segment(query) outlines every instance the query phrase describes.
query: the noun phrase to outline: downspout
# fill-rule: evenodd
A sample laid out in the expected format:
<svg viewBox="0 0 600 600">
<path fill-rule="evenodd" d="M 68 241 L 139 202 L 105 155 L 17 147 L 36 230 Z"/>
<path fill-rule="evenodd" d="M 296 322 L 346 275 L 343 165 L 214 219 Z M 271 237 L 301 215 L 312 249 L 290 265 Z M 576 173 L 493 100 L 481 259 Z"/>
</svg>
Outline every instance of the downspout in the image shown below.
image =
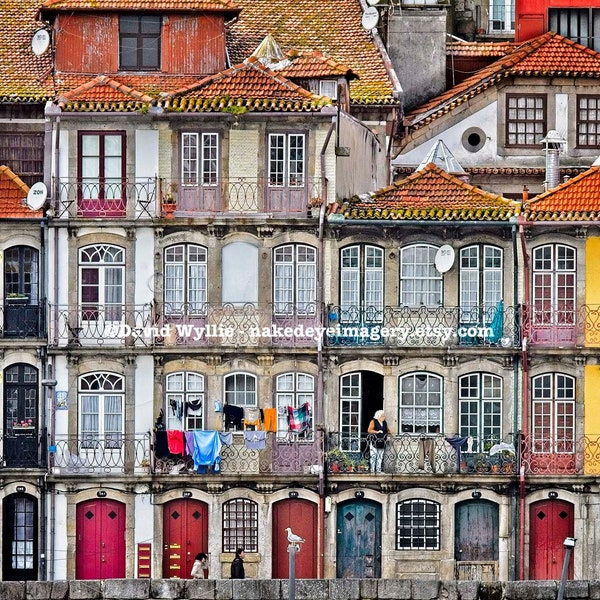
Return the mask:
<svg viewBox="0 0 600 600">
<path fill-rule="evenodd" d="M 519 354 L 515 353 L 513 360 L 513 442 L 515 446 L 516 458 L 516 465 L 520 465 L 518 450 L 520 442 L 518 432 L 519 418 Z M 513 306 L 517 307 L 519 300 L 518 288 L 519 274 L 519 262 L 517 254 L 518 249 L 517 236 L 517 226 L 514 222 L 511 233 L 513 257 Z M 515 555 L 510 564 L 509 580 L 516 580 L 517 566 L 517 562 L 520 555 L 521 555 L 517 545 L 518 541 L 516 528 L 513 524 L 511 535 L 511 546 Z M 511 523 L 515 524 L 518 523 L 519 508 L 517 501 L 516 491 L 513 487 L 513 492 L 511 495 Z M 521 327 L 518 330 L 520 335 Z"/>
<path fill-rule="evenodd" d="M 321 467 L 319 471 L 319 482 L 318 486 L 319 496 L 319 559 L 317 563 L 317 578 L 324 578 L 325 526 L 325 506 L 326 480 L 324 455 L 325 433 L 323 418 L 323 387 L 324 383 L 323 376 L 323 337 L 319 336 L 317 340 L 317 392 L 315 418 L 320 438 L 321 448 L 323 452 L 321 459 Z M 324 323 L 323 294 L 324 270 L 324 231 L 328 192 L 326 170 L 326 152 L 333 134 L 337 129 L 339 119 L 335 118 L 330 125 L 320 153 L 321 183 L 321 195 L 322 201 L 319 212 L 318 241 L 318 258 L 316 300 L 317 311 L 320 317 L 320 324 L 321 328 Z"/>
<path fill-rule="evenodd" d="M 523 464 L 523 454 L 524 446 L 522 437 L 527 434 L 528 428 L 528 372 L 527 337 L 522 337 L 522 368 L 523 372 L 522 385 L 522 429 L 518 441 L 518 456 L 520 461 L 519 466 L 520 480 L 519 484 L 520 496 L 520 523 L 519 558 L 519 579 L 524 580 L 525 534 L 525 468 Z M 524 299 L 521 322 L 523 323 L 523 314 L 530 310 L 529 274 L 530 264 L 524 232 L 524 217 L 519 215 L 518 220 L 523 259 L 523 295 Z M 523 191 L 523 202 L 525 203 L 528 198 L 528 191 L 526 186 Z"/>
<path fill-rule="evenodd" d="M 46 228 L 47 220 L 45 216 L 40 223 L 40 280 L 38 300 L 38 335 L 45 331 L 46 295 Z M 40 546 L 39 550 L 40 564 L 40 580 L 46 580 L 47 574 L 47 556 L 46 551 L 47 545 L 46 510 L 47 497 L 46 478 L 40 475 L 39 479 L 40 501 Z M 48 467 L 47 460 L 48 452 L 47 417 L 47 391 L 42 380 L 42 390 L 40 427 L 38 431 L 40 446 L 38 452 L 38 465 L 45 464 L 46 472 Z M 40 371 L 44 378 L 47 374 L 47 346 L 40 347 L 41 367 Z"/>
</svg>

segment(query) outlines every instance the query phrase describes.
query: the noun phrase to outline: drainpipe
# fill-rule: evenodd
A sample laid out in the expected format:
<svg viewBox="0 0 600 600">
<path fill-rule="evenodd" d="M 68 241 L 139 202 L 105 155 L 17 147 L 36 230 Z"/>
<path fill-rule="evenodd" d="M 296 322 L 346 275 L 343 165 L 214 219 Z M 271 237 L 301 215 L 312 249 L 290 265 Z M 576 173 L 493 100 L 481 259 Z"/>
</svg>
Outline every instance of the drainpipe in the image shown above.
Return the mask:
<svg viewBox="0 0 600 600">
<path fill-rule="evenodd" d="M 513 358 L 513 441 L 516 453 L 515 460 L 517 465 L 520 465 L 519 458 L 519 444 L 520 442 L 518 434 L 519 416 L 519 355 L 517 352 Z M 518 249 L 517 236 L 517 226 L 513 223 L 512 232 L 513 270 L 513 305 L 518 307 L 519 299 L 518 289 L 519 273 L 519 262 L 517 254 Z M 513 525 L 511 536 L 511 547 L 513 550 L 514 558 L 510 562 L 510 567 L 509 580 L 516 580 L 517 562 L 520 555 L 518 548 L 517 530 Z M 518 506 L 516 492 L 513 487 L 511 495 L 511 523 L 516 524 L 518 521 Z M 518 329 L 520 334 L 521 328 Z"/>
<path fill-rule="evenodd" d="M 322 201 L 319 212 L 318 243 L 318 259 L 316 301 L 317 309 L 321 321 L 319 325 L 322 326 L 324 322 L 323 301 L 324 267 L 324 258 L 323 254 L 324 248 L 324 231 L 328 192 L 326 170 L 326 162 L 325 155 L 333 134 L 338 126 L 338 119 L 334 119 L 331 124 L 321 150 L 320 158 L 321 176 L 321 193 Z M 318 491 L 319 489 L 319 559 L 317 565 L 317 578 L 324 578 L 325 528 L 325 499 L 326 487 L 324 453 L 320 463 Z M 321 440 L 321 447 L 324 451 L 325 437 L 323 415 L 323 338 L 317 338 L 317 392 L 315 412 L 315 419 Z"/>
<path fill-rule="evenodd" d="M 519 565 L 519 579 L 524 580 L 525 514 L 525 469 L 522 459 L 522 436 L 527 435 L 528 429 L 528 360 L 527 345 L 528 341 L 527 337 L 522 337 L 522 368 L 523 372 L 522 385 L 522 432 L 518 440 L 518 455 L 520 462 L 519 467 L 520 478 L 519 485 L 520 500 Z M 520 214 L 518 218 L 519 229 L 523 258 L 523 293 L 524 297 L 523 312 L 530 310 L 530 299 L 529 276 L 530 264 L 524 232 L 524 217 Z M 528 198 L 528 189 L 525 185 L 523 192 L 523 203 L 527 202 Z"/>
</svg>

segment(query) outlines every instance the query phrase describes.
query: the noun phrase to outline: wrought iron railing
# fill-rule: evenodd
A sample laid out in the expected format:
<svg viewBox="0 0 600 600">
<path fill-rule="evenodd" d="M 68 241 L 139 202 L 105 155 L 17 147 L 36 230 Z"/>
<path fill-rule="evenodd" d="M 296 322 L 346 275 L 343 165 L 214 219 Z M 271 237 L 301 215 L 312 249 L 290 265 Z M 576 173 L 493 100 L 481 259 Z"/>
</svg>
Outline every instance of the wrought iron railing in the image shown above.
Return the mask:
<svg viewBox="0 0 600 600">
<path fill-rule="evenodd" d="M 270 474 L 293 475 L 318 475 L 323 465 L 323 434 L 317 433 L 309 439 L 299 439 L 292 434 L 284 436 L 273 432 L 266 432 L 264 449 L 252 449 L 248 447 L 243 432 L 237 432 L 223 437 L 224 441 L 221 447 L 219 461 L 209 467 L 195 466 L 191 451 L 184 450 L 184 454 L 173 454 L 162 449 L 162 444 L 153 443 L 152 452 L 152 473 L 160 475 L 212 475 L 266 475 Z"/>
<path fill-rule="evenodd" d="M 45 305 L 35 304 L 29 303 L 29 298 L 8 297 L 4 299 L 4 304 L 0 306 L 0 329 L 2 338 L 18 338 L 45 337 Z"/>
<path fill-rule="evenodd" d="M 34 430 L 30 431 L 24 430 L 18 433 L 13 430 L 0 431 L 0 468 L 31 469 L 46 469 L 46 443 L 47 439 L 45 429 L 41 432 Z"/>
<path fill-rule="evenodd" d="M 150 433 L 128 435 L 123 434 L 101 435 L 56 435 L 49 445 L 49 466 L 54 473 L 69 474 L 81 474 L 108 473 L 115 474 L 150 473 Z"/>
<path fill-rule="evenodd" d="M 478 447 L 472 440 L 457 437 L 449 438 L 440 434 L 390 435 L 382 448 L 382 473 L 405 475 L 445 474 L 477 474 L 514 475 L 517 471 L 517 457 L 510 444 L 498 446 L 495 440 L 483 441 L 481 452 L 473 449 Z M 372 436 L 364 435 L 351 437 L 335 432 L 327 435 L 325 456 L 327 472 L 332 474 L 363 473 L 376 472 L 376 449 Z"/>
</svg>

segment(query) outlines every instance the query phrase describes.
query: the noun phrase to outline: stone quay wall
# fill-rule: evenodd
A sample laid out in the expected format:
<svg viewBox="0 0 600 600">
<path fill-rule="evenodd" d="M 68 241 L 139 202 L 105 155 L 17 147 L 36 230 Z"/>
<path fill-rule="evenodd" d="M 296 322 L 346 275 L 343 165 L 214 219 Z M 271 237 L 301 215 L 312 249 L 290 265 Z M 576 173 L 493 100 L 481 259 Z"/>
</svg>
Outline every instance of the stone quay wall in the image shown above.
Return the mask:
<svg viewBox="0 0 600 600">
<path fill-rule="evenodd" d="M 42 581 L 32 582 L 0 582 L 0 600 L 227 600 L 289 600 L 289 580 L 190 580 L 112 579 L 107 580 Z M 352 579 L 316 580 L 296 580 L 295 585 L 295 600 L 557 600 L 559 589 L 559 581 L 480 582 L 474 581 L 442 581 L 391 579 Z M 564 593 L 565 600 L 600 600 L 600 580 L 588 581 L 566 581 Z"/>
</svg>

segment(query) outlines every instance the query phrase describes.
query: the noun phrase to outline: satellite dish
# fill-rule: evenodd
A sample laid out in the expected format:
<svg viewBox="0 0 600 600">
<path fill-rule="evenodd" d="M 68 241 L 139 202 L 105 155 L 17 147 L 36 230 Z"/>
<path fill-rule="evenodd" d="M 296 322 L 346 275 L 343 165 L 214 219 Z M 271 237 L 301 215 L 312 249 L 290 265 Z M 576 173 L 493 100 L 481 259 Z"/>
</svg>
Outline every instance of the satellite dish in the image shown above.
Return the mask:
<svg viewBox="0 0 600 600">
<path fill-rule="evenodd" d="M 370 6 L 374 6 L 374 5 L 378 4 L 379 0 L 367 0 L 367 2 Z"/>
<path fill-rule="evenodd" d="M 455 255 L 454 249 L 449 245 L 443 245 L 437 250 L 435 258 L 435 266 L 439 273 L 443 273 L 448 272 L 454 263 Z"/>
<path fill-rule="evenodd" d="M 362 17 L 362 27 L 369 31 L 376 27 L 378 23 L 379 19 L 379 14 L 377 10 L 374 6 L 368 6 L 364 11 Z"/>
<path fill-rule="evenodd" d="M 50 43 L 50 35 L 46 29 L 40 29 L 33 33 L 31 42 L 31 46 L 33 53 L 37 56 L 44 54 L 48 48 Z"/>
<path fill-rule="evenodd" d="M 25 202 L 28 207 L 29 208 L 34 211 L 40 210 L 44 205 L 46 201 L 47 197 L 47 189 L 46 185 L 42 182 L 36 182 L 30 189 L 27 195 Z"/>
</svg>

